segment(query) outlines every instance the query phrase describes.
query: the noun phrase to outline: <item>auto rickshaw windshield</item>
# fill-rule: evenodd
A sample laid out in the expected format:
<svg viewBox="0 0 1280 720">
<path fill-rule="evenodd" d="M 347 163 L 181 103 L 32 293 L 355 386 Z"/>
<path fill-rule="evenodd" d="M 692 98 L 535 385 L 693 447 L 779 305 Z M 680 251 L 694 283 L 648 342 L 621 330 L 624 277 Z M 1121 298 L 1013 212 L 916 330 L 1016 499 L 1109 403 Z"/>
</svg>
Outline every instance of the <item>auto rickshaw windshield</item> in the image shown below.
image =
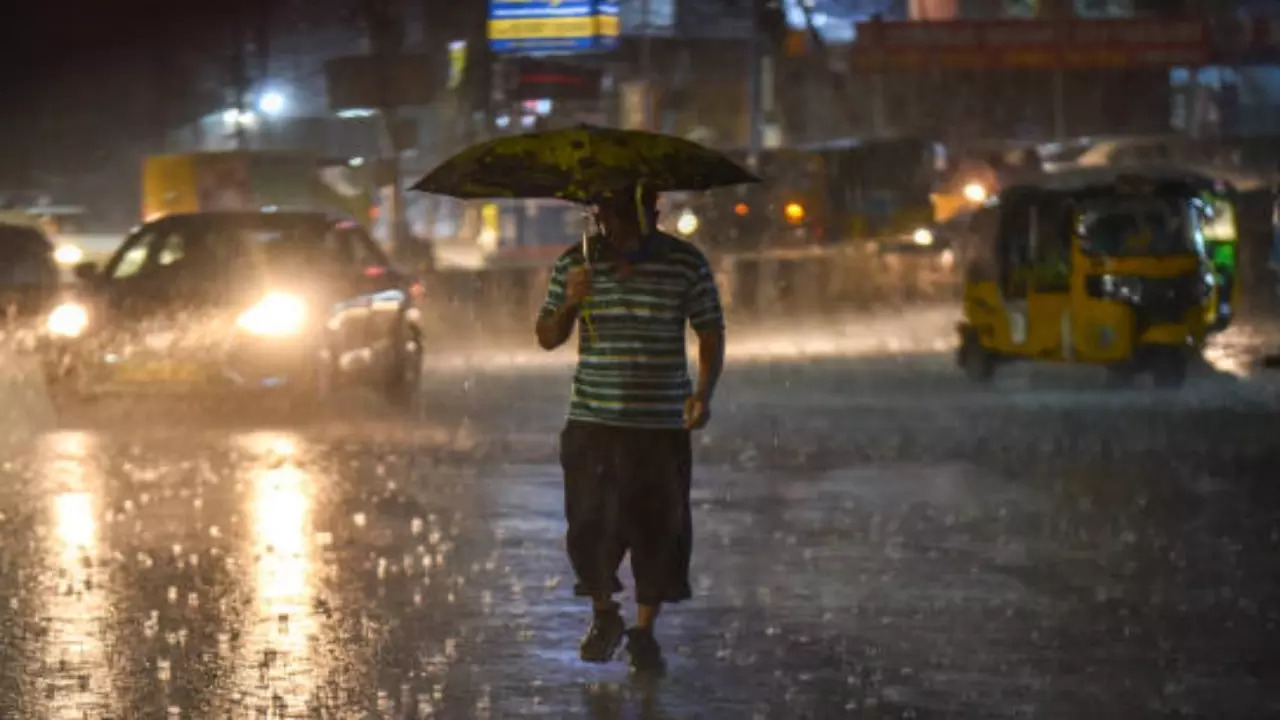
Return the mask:
<svg viewBox="0 0 1280 720">
<path fill-rule="evenodd" d="M 1079 230 L 1084 250 L 1091 254 L 1106 256 L 1160 256 L 1193 254 L 1198 251 L 1201 235 L 1192 218 L 1191 204 L 1184 198 L 1172 197 L 1116 197 L 1091 200 L 1084 204 L 1080 218 Z"/>
</svg>

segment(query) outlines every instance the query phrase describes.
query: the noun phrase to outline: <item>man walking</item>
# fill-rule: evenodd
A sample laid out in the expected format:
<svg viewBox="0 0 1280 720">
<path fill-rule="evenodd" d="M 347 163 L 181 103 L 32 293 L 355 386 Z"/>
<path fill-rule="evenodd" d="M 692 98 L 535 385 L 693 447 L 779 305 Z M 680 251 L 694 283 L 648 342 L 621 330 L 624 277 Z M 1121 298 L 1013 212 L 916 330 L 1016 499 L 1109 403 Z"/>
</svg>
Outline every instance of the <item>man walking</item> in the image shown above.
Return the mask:
<svg viewBox="0 0 1280 720">
<path fill-rule="evenodd" d="M 709 421 L 711 399 L 724 362 L 724 319 L 708 259 L 692 245 L 655 230 L 657 193 L 632 188 L 600 199 L 595 207 L 602 234 L 587 247 L 571 247 L 556 262 L 536 328 L 539 344 L 547 351 L 561 346 L 579 326 L 579 354 L 567 423 L 562 433 L 560 453 L 564 474 L 568 553 L 577 579 L 575 594 L 592 599 L 593 621 L 579 648 L 582 660 L 605 663 L 615 656 L 625 634 L 630 664 L 635 671 L 660 674 L 665 664 L 653 630 L 662 604 L 688 600 L 692 529 L 689 502 L 692 457 L 690 433 Z M 635 625 L 628 631 L 613 596 L 622 589 L 615 573 L 629 551 L 637 605 Z M 698 336 L 697 384 L 689 379 L 685 342 L 686 322 Z"/>
</svg>

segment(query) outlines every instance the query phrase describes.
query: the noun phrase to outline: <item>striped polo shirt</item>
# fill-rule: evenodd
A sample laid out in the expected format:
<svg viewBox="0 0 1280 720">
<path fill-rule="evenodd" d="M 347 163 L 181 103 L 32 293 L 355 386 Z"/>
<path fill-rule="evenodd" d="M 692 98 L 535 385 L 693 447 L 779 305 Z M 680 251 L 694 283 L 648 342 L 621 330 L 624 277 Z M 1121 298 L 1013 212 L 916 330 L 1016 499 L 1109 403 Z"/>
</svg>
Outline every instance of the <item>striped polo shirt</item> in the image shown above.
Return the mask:
<svg viewBox="0 0 1280 720">
<path fill-rule="evenodd" d="M 592 286 L 578 319 L 579 355 L 569 412 L 569 419 L 610 425 L 649 428 L 682 428 L 684 401 L 692 391 L 686 348 L 686 322 L 696 331 L 723 330 L 724 320 L 718 293 L 707 257 L 690 244 L 661 233 L 653 233 L 646 241 L 643 255 L 633 263 L 626 278 L 620 276 L 618 263 L 595 260 L 590 265 Z M 547 296 L 541 311 L 543 317 L 555 313 L 564 302 L 566 277 L 572 269 L 584 265 L 582 247 L 575 245 L 560 256 L 552 271 Z"/>
</svg>

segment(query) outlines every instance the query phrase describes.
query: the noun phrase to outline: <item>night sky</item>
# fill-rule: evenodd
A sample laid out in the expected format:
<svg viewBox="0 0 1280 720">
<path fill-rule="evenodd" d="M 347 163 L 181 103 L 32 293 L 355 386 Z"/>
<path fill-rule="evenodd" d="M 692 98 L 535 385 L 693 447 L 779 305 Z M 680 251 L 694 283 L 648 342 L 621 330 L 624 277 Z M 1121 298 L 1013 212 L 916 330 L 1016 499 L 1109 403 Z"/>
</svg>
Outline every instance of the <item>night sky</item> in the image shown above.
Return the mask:
<svg viewBox="0 0 1280 720">
<path fill-rule="evenodd" d="M 8 53 L 0 66 L 0 95 L 6 104 L 0 116 L 0 188 L 57 188 L 68 183 L 90 186 L 90 193 L 112 181 L 119 168 L 132 168 L 143 155 L 154 152 L 165 131 L 225 105 L 230 84 L 229 62 L 235 17 L 260 17 L 265 3 L 274 26 L 273 71 L 298 82 L 308 72 L 316 76 L 323 57 L 355 51 L 348 36 L 364 37 L 354 17 L 355 0 L 29 0 L 9 3 L 15 18 L 0 24 Z M 816 7 L 839 23 L 896 5 L 898 0 L 821 0 Z M 468 0 L 403 0 L 406 5 L 422 7 L 428 16 L 449 12 L 449 5 Z M 746 0 L 683 0 L 725 8 Z"/>
<path fill-rule="evenodd" d="M 207 88 L 189 72 L 192 53 L 212 52 L 216 58 L 218 37 L 227 33 L 227 19 L 235 3 L 200 4 L 151 0 L 49 0 L 11 4 L 19 18 L 2 24 L 7 61 L 0 64 L 0 89 L 5 105 L 0 122 L 0 188 L 27 188 L 58 183 L 58 175 L 98 171 L 118 147 L 133 146 L 157 135 L 164 125 L 191 111 Z"/>
</svg>

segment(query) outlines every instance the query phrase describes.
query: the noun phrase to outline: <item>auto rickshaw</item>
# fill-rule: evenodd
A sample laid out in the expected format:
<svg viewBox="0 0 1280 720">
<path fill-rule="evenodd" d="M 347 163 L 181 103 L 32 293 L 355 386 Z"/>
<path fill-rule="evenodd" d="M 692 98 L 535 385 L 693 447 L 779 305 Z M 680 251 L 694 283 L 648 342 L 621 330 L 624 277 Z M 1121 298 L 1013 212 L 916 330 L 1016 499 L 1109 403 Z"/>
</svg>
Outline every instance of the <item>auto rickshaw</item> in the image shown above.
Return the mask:
<svg viewBox="0 0 1280 720">
<path fill-rule="evenodd" d="M 994 233 L 966 276 L 958 362 L 969 378 L 988 381 L 1000 364 L 1017 359 L 1107 366 L 1113 383 L 1125 383 L 1148 371 L 1159 388 L 1180 386 L 1189 363 L 1201 353 L 1210 334 L 1225 327 L 1230 317 L 1230 298 L 1222 297 L 1219 278 L 1207 249 L 1206 228 L 1217 223 L 1217 235 L 1222 236 L 1220 208 L 1229 196 L 1219 183 L 1198 175 L 1169 170 L 1136 172 L 1130 169 L 1123 174 L 1105 170 L 1077 171 L 1051 176 L 1040 183 L 1009 188 L 991 203 L 998 210 Z"/>
</svg>

